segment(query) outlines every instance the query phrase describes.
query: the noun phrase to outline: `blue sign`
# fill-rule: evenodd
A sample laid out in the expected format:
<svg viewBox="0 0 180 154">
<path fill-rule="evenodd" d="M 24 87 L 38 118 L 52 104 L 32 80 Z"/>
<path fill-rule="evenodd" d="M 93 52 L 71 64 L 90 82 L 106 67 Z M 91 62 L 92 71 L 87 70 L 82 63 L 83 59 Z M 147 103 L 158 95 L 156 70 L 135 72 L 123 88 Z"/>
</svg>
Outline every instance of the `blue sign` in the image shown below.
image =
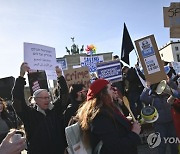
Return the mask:
<svg viewBox="0 0 180 154">
<path fill-rule="evenodd" d="M 122 79 L 122 72 L 121 68 L 120 61 L 110 61 L 112 62 L 98 63 L 97 66 L 97 73 L 99 78 L 103 78 L 110 81 L 121 81 Z"/>
<path fill-rule="evenodd" d="M 154 51 L 153 47 L 149 47 L 149 48 L 142 50 L 142 55 L 144 58 L 147 57 L 154 55 L 155 55 L 155 51 Z"/>
<path fill-rule="evenodd" d="M 89 72 L 92 73 L 92 72 L 96 72 L 97 68 L 96 64 L 97 66 L 97 63 L 103 62 L 103 56 L 92 56 L 90 57 L 80 57 L 80 63 L 82 67 L 88 66 L 87 67 L 89 68 Z"/>
<path fill-rule="evenodd" d="M 63 59 L 56 59 L 57 63 L 59 64 L 62 69 L 62 70 L 66 70 L 67 68 L 67 63 L 65 58 Z"/>
</svg>

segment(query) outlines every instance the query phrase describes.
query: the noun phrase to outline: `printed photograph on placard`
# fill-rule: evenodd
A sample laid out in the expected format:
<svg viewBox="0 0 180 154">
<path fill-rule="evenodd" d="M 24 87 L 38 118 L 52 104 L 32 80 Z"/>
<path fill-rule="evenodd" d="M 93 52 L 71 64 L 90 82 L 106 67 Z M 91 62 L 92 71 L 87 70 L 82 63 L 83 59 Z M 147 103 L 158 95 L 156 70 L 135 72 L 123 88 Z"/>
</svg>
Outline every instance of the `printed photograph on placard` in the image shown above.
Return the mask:
<svg viewBox="0 0 180 154">
<path fill-rule="evenodd" d="M 142 55 L 144 58 L 147 57 L 154 55 L 155 55 L 155 52 L 152 45 L 150 38 L 143 40 L 139 42 L 140 50 L 141 48 Z"/>
<path fill-rule="evenodd" d="M 154 55 L 155 56 L 151 56 L 144 59 L 145 63 L 148 73 L 148 74 L 152 74 L 157 72 L 161 70 L 160 69 L 156 56 Z"/>
</svg>

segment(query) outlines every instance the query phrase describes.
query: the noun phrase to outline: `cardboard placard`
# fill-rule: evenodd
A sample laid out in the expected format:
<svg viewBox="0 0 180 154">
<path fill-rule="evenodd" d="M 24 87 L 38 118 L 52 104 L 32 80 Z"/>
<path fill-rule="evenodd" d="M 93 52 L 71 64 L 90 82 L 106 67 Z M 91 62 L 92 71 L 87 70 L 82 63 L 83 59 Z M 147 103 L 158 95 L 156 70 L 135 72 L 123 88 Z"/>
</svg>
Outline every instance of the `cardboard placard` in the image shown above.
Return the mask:
<svg viewBox="0 0 180 154">
<path fill-rule="evenodd" d="M 180 38 L 180 27 L 170 27 L 170 38 Z"/>
<path fill-rule="evenodd" d="M 40 71 L 42 72 L 34 72 L 28 73 L 29 86 L 31 94 L 31 97 L 35 91 L 39 89 L 47 89 L 49 91 L 48 87 L 46 74 L 45 71 Z"/>
<path fill-rule="evenodd" d="M 11 76 L 12 77 L 1 78 L 0 81 L 0 97 L 4 99 L 5 100 L 11 100 L 12 98 L 11 92 L 14 85 L 15 79 L 15 78 Z"/>
<path fill-rule="evenodd" d="M 78 68 L 72 69 L 64 70 L 64 76 L 67 83 L 69 87 L 73 84 L 77 84 L 81 83 L 85 85 L 88 89 L 90 82 L 90 77 L 88 67 L 80 67 L 82 68 Z"/>
<path fill-rule="evenodd" d="M 179 3 L 175 2 L 171 3 L 169 7 L 163 7 L 164 23 L 164 27 L 180 27 L 180 1 Z"/>
<path fill-rule="evenodd" d="M 107 62 L 97 63 L 97 74 L 99 78 L 103 78 L 112 82 L 122 81 L 122 74 L 121 65 L 119 60 L 114 60 L 116 61 L 111 61 Z"/>
<path fill-rule="evenodd" d="M 140 59 L 144 72 L 146 80 L 147 81 L 148 81 L 152 84 L 160 82 L 162 80 L 167 79 L 164 69 L 164 67 L 161 59 L 159 53 L 157 45 L 155 40 L 154 35 L 150 35 L 150 36 L 145 37 L 135 41 L 135 43 L 138 53 Z"/>
</svg>

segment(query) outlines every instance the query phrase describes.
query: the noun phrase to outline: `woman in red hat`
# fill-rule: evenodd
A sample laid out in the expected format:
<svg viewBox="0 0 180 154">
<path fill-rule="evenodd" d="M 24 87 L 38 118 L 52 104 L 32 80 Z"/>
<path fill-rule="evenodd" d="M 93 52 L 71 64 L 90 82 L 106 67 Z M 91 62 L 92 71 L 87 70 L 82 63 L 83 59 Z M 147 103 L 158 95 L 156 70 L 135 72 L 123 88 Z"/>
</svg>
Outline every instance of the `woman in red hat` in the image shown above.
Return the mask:
<svg viewBox="0 0 180 154">
<path fill-rule="evenodd" d="M 132 124 L 126 118 L 115 106 L 112 99 L 113 90 L 110 83 L 106 80 L 102 79 L 96 79 L 91 85 L 88 91 L 87 97 L 87 101 L 83 105 L 78 111 L 77 116 L 78 116 L 81 128 L 83 131 L 84 138 L 87 143 L 91 145 L 94 151 L 96 146 L 102 140 L 102 146 L 100 150 L 100 154 L 111 154 L 109 153 L 117 154 L 121 153 L 122 154 L 132 154 L 130 153 L 137 154 L 137 146 L 140 142 L 139 134 L 141 130 L 140 124 L 136 122 Z"/>
</svg>

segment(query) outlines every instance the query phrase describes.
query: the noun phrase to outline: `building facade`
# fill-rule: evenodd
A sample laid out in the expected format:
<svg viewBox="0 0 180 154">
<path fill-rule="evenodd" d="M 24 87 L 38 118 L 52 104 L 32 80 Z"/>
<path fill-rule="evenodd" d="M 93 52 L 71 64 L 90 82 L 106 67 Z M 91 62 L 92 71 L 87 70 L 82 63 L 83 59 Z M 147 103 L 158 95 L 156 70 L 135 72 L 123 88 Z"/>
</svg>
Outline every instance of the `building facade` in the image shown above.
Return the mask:
<svg viewBox="0 0 180 154">
<path fill-rule="evenodd" d="M 171 62 L 173 61 L 180 62 L 180 40 L 176 41 L 171 41 L 161 48 L 159 50 L 160 55 L 162 60 L 164 61 Z"/>
</svg>

